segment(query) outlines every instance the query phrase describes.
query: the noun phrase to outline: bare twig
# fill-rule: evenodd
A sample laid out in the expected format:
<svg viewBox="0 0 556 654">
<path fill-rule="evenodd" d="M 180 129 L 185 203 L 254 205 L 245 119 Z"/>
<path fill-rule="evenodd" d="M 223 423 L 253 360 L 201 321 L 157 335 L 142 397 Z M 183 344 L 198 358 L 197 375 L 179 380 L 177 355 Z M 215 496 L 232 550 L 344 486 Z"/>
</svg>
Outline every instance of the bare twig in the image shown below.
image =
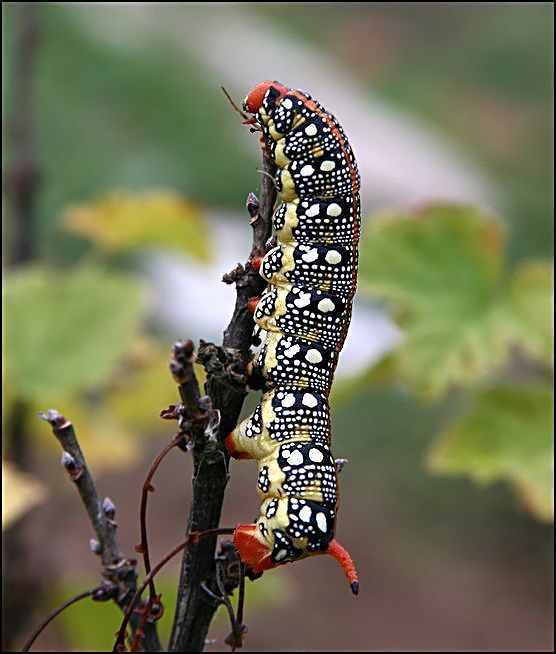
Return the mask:
<svg viewBox="0 0 556 654">
<path fill-rule="evenodd" d="M 137 576 L 135 570 L 136 562 L 124 556 L 119 546 L 116 535 L 116 524 L 114 520 L 115 506 L 108 498 L 101 503 L 92 477 L 89 471 L 71 422 L 55 410 L 49 410 L 46 414 L 38 414 L 49 423 L 65 454 L 62 458 L 62 462 L 68 473 L 71 480 L 75 483 L 94 530 L 97 538 L 94 549 L 100 556 L 103 568 L 102 576 L 106 579 L 113 593 L 106 592 L 102 599 L 112 598 L 123 611 L 136 590 Z M 146 625 L 142 645 L 145 651 L 161 651 L 155 624 L 150 622 Z M 131 627 L 135 630 L 140 620 L 140 616 L 134 616 Z"/>
<path fill-rule="evenodd" d="M 220 411 L 217 449 L 212 442 L 208 448 L 196 447 L 193 454 L 194 464 L 193 494 L 186 532 L 210 530 L 218 526 L 228 475 L 228 456 L 221 443 L 237 423 L 246 393 L 245 384 L 240 374 L 225 375 L 219 373 L 236 370 L 238 361 L 243 371 L 247 361 L 253 335 L 254 321 L 248 306 L 249 299 L 262 293 L 266 284 L 252 264 L 253 260 L 264 255 L 271 232 L 271 218 L 276 197 L 276 188 L 271 178 L 277 169 L 270 159 L 263 157 L 263 166 L 266 174 L 262 176 L 260 197 L 249 194 L 247 205 L 253 229 L 253 245 L 248 262 L 243 267 L 239 266 L 227 280 L 235 282 L 237 295 L 233 316 L 225 332 L 221 349 L 209 344 L 202 344 L 199 350 L 199 361 L 204 364 L 207 371 L 205 390 L 211 398 L 213 409 Z M 202 587 L 203 583 L 214 592 L 216 588 L 214 555 L 217 538 L 208 538 L 186 549 L 183 556 L 175 617 L 168 651 L 202 651 L 210 624 L 217 606 L 206 601 L 206 594 Z M 217 372 L 218 366 L 210 367 L 216 361 L 221 364 L 221 371 Z"/>
</svg>

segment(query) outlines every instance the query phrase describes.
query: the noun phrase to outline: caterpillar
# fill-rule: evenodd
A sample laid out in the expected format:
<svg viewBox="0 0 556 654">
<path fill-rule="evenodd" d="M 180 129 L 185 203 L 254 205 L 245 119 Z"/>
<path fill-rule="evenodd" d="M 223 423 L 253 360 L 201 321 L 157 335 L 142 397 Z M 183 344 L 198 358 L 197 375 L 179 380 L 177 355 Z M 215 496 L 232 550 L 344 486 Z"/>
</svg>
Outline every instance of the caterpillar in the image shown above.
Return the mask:
<svg viewBox="0 0 556 654">
<path fill-rule="evenodd" d="M 360 587 L 352 557 L 334 538 L 338 502 L 336 466 L 330 449 L 331 427 L 328 399 L 339 354 L 345 340 L 351 316 L 351 306 L 356 287 L 360 210 L 360 178 L 352 149 L 339 122 L 306 92 L 290 89 L 275 80 L 259 83 L 246 97 L 242 110 L 251 115 L 246 122 L 262 133 L 263 150 L 277 165 L 275 182 L 281 203 L 272 217 L 277 243 L 257 264 L 261 276 L 269 283 L 265 291 L 252 307 L 255 323 L 268 334 L 260 352 L 250 364 L 252 376 L 261 379 L 264 393 L 256 410 L 226 437 L 225 446 L 232 457 L 240 459 L 252 458 L 258 460 L 258 489 L 262 502 L 256 522 L 236 526 L 234 541 L 241 558 L 255 574 L 311 555 L 330 553 L 341 565 L 355 595 Z"/>
</svg>

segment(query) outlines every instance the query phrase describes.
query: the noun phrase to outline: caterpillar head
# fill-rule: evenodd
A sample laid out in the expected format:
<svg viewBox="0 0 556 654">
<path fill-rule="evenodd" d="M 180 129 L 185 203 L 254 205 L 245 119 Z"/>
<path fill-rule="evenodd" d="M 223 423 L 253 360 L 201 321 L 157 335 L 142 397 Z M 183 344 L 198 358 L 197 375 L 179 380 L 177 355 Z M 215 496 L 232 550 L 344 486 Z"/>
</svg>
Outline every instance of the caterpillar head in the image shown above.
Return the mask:
<svg viewBox="0 0 556 654">
<path fill-rule="evenodd" d="M 276 104 L 276 101 L 288 93 L 289 89 L 277 81 L 266 80 L 254 87 L 252 91 L 247 95 L 243 104 L 244 111 L 250 113 L 257 113 L 263 105 L 267 109 Z"/>
<path fill-rule="evenodd" d="M 242 561 L 251 567 L 254 573 L 259 573 L 277 567 L 280 563 L 272 559 L 272 549 L 257 537 L 257 524 L 244 524 L 235 526 L 234 543 L 239 552 Z M 334 557 L 341 566 L 348 581 L 352 592 L 357 595 L 359 591 L 359 582 L 355 567 L 350 555 L 334 538 L 326 550 L 318 552 L 312 552 L 311 555 L 328 554 Z M 304 551 L 299 558 L 303 558 L 310 554 Z"/>
</svg>

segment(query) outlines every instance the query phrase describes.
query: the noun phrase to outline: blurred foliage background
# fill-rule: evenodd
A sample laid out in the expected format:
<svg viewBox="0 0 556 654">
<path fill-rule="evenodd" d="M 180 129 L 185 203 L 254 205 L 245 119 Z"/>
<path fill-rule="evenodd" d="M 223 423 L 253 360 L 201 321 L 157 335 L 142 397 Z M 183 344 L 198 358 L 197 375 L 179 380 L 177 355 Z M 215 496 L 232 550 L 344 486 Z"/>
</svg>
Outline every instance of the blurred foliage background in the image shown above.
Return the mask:
<svg viewBox="0 0 556 654">
<path fill-rule="evenodd" d="M 247 650 L 548 650 L 552 648 L 551 569 L 553 499 L 552 410 L 552 119 L 553 8 L 550 4 L 256 3 L 177 5 L 127 5 L 41 4 L 3 3 L 4 178 L 9 181 L 24 157 L 41 175 L 24 235 L 30 251 L 18 251 L 16 192 L 12 182 L 4 196 L 4 439 L 3 443 L 4 651 L 16 650 L 42 614 L 67 597 L 97 583 L 98 563 L 87 547 L 91 527 L 58 465 L 59 447 L 35 413 L 54 406 L 72 420 L 101 491 L 116 501 L 121 542 L 130 554 L 137 539 L 139 491 L 148 462 L 171 435 L 157 413 L 178 398 L 166 366 L 171 343 L 178 338 L 218 338 L 230 318 L 234 290 L 221 287 L 220 276 L 246 256 L 250 233 L 242 207 L 247 193 L 259 184 L 260 149 L 219 91 L 224 84 L 239 101 L 255 83 L 269 77 L 308 90 L 340 117 L 361 163 L 364 220 L 357 305 L 349 341 L 359 365 L 344 368 L 333 389 L 333 453 L 351 461 L 341 476 L 340 538 L 358 563 L 363 592 L 347 611 L 344 583 L 333 567 L 318 559 L 270 573 L 249 586 Z M 54 623 L 37 643 L 44 651 L 108 649 L 120 619 L 116 607 L 82 602 Z M 155 559 L 183 536 L 191 473 L 188 461 L 175 455 L 158 482 L 150 520 Z M 248 520 L 258 505 L 252 466 L 233 463 L 223 525 Z M 163 631 L 169 629 L 175 598 L 175 568 L 165 575 Z M 220 615 L 206 649 L 219 651 L 228 628 Z M 429 171 L 431 183 L 408 189 L 419 172 L 408 160 Z M 20 33 L 30 19 L 36 25 L 37 41 L 30 46 Z M 367 135 L 370 128 L 384 137 L 382 151 Z M 22 47 L 32 62 L 27 71 L 20 66 Z M 382 322 L 365 321 L 366 310 L 380 314 Z M 23 121 L 30 147 L 17 138 Z M 25 83 L 30 88 L 28 121 L 25 109 Z M 230 27 L 217 38 L 223 20 Z"/>
</svg>

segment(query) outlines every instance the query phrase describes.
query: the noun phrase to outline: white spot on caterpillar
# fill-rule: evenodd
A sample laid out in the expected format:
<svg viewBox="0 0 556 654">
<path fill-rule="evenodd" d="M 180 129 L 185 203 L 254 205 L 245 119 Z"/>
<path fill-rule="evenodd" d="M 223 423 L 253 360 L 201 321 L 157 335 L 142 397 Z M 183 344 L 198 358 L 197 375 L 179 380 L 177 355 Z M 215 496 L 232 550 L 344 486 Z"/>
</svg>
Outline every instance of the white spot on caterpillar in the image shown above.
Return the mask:
<svg viewBox="0 0 556 654">
<path fill-rule="evenodd" d="M 281 106 L 285 107 L 287 109 L 291 109 L 293 106 L 291 99 L 287 98 L 282 101 Z"/>
<path fill-rule="evenodd" d="M 289 392 L 282 401 L 282 406 L 283 406 L 287 408 L 293 406 L 295 403 L 295 396 Z"/>
<path fill-rule="evenodd" d="M 342 255 L 336 250 L 331 250 L 326 254 L 325 258 L 328 263 L 332 265 L 338 264 L 342 259 Z"/>
<path fill-rule="evenodd" d="M 327 211 L 326 211 L 329 216 L 339 216 L 341 213 L 341 207 L 336 203 L 332 203 L 327 207 Z"/>
<path fill-rule="evenodd" d="M 302 521 L 307 523 L 310 522 L 312 512 L 310 506 L 306 505 L 300 510 L 299 515 L 299 517 Z"/>
<path fill-rule="evenodd" d="M 319 214 L 319 208 L 320 210 L 319 204 L 313 204 L 306 212 L 306 216 L 310 217 L 314 217 Z"/>
<path fill-rule="evenodd" d="M 316 515 L 316 519 L 317 525 L 322 532 L 326 533 L 327 529 L 327 522 L 324 513 L 320 512 Z"/>
<path fill-rule="evenodd" d="M 305 133 L 309 136 L 313 136 L 317 134 L 317 127 L 313 124 L 309 124 L 305 129 Z"/>
<path fill-rule="evenodd" d="M 280 561 L 283 560 L 287 555 L 287 551 L 285 550 L 281 550 L 275 555 L 275 559 L 276 561 Z"/>
<path fill-rule="evenodd" d="M 311 448 L 309 451 L 308 455 L 311 461 L 315 463 L 319 463 L 323 461 L 324 456 L 321 451 L 315 448 Z"/>
<path fill-rule="evenodd" d="M 335 305 L 334 304 L 329 298 L 325 298 L 318 303 L 318 308 L 321 312 L 326 313 L 334 310 L 335 309 Z"/>
<path fill-rule="evenodd" d="M 313 364 L 316 364 L 321 362 L 322 360 L 322 356 L 318 350 L 314 349 L 309 349 L 311 350 L 308 350 L 305 356 L 306 360 Z"/>
<path fill-rule="evenodd" d="M 287 462 L 288 464 L 297 466 L 302 464 L 303 462 L 303 457 L 302 453 L 298 450 L 296 450 L 288 457 Z"/>
<path fill-rule="evenodd" d="M 315 261 L 318 257 L 318 251 L 315 247 L 308 252 L 302 256 L 302 260 L 309 263 Z"/>
<path fill-rule="evenodd" d="M 302 176 L 306 177 L 311 175 L 314 173 L 314 169 L 311 165 L 307 165 L 302 168 L 300 172 Z"/>
<path fill-rule="evenodd" d="M 310 304 L 311 293 L 302 293 L 299 298 L 297 298 L 294 302 L 295 306 L 299 307 L 297 308 L 302 308 Z"/>
<path fill-rule="evenodd" d="M 291 358 L 295 356 L 300 350 L 300 346 L 296 344 L 294 344 L 294 345 L 284 351 L 284 355 L 289 358 Z"/>
<path fill-rule="evenodd" d="M 307 393 L 303 396 L 302 402 L 304 405 L 310 408 L 315 408 L 313 407 L 317 406 L 318 402 L 314 395 Z"/>
<path fill-rule="evenodd" d="M 333 170 L 335 167 L 335 162 L 333 161 L 327 160 L 321 163 L 320 169 L 325 172 Z"/>
</svg>

